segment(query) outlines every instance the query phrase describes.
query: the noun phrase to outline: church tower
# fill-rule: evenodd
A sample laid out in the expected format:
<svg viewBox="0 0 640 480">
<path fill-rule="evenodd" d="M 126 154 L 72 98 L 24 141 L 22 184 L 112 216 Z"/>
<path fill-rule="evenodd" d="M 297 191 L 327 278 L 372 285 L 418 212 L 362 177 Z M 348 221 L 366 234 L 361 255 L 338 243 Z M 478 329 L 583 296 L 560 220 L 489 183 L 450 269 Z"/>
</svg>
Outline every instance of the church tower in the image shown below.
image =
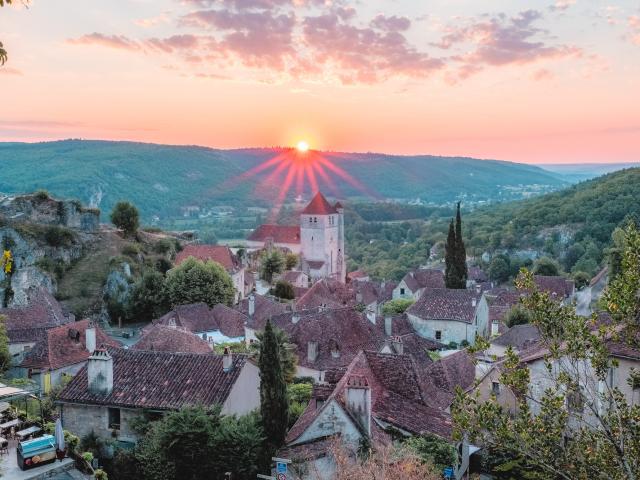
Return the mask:
<svg viewBox="0 0 640 480">
<path fill-rule="evenodd" d="M 341 204 L 331 205 L 319 191 L 301 213 L 300 218 L 300 229 L 301 261 L 303 268 L 313 280 L 324 278 L 331 278 L 344 283 L 346 278 L 346 269 L 344 257 L 344 211 Z"/>
</svg>

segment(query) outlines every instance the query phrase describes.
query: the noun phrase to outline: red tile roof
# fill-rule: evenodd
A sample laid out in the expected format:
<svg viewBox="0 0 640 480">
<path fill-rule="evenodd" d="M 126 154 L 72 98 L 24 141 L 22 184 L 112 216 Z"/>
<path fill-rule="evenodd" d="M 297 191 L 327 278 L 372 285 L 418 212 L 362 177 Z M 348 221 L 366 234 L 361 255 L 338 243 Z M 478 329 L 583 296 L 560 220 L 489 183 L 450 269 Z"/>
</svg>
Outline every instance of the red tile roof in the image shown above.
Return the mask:
<svg viewBox="0 0 640 480">
<path fill-rule="evenodd" d="M 414 434 L 433 433 L 448 439 L 451 433 L 451 421 L 448 414 L 427 404 L 420 385 L 418 371 L 411 357 L 406 355 L 381 354 L 369 351 L 362 351 L 355 356 L 336 385 L 331 394 L 319 408 L 313 397 L 305 411 L 288 433 L 286 441 L 291 444 L 302 435 L 325 407 L 333 400 L 337 401 L 349 415 L 346 405 L 345 395 L 348 384 L 354 377 L 365 378 L 371 390 L 372 417 Z M 377 430 L 377 422 L 371 421 L 373 440 L 382 440 L 388 434 Z M 318 394 L 314 389 L 314 395 Z"/>
<path fill-rule="evenodd" d="M 564 298 L 568 297 L 574 293 L 574 282 L 563 277 L 559 276 L 552 276 L 534 275 L 534 281 L 539 290 L 542 291 L 558 295 Z"/>
<path fill-rule="evenodd" d="M 266 242 L 267 240 L 271 240 L 276 243 L 281 244 L 300 244 L 300 226 L 288 226 L 268 224 L 261 225 L 250 234 L 248 238 L 249 241 Z"/>
<path fill-rule="evenodd" d="M 209 308 L 205 303 L 198 303 L 194 304 L 182 305 L 176 307 L 162 317 L 152 322 L 156 324 L 181 327 L 192 333 L 200 333 L 219 330 L 224 335 L 232 338 L 244 335 L 244 324 L 247 318 L 239 312 L 222 304 L 215 305 L 213 308 Z M 145 327 L 146 330 L 151 327 Z"/>
<path fill-rule="evenodd" d="M 293 283 L 297 283 L 301 278 L 307 278 L 307 276 L 304 272 L 298 271 L 285 271 L 280 275 L 279 280 L 288 281 L 286 282 Z"/>
<path fill-rule="evenodd" d="M 28 353 L 20 366 L 25 368 L 54 369 L 85 362 L 91 353 L 86 349 L 86 330 L 89 325 L 89 320 L 82 320 L 43 331 L 35 346 Z M 96 327 L 96 345 L 121 346 L 118 342 L 112 339 L 99 327 Z"/>
<path fill-rule="evenodd" d="M 254 293 L 255 305 L 254 316 L 249 316 L 249 296 L 241 301 L 236 308 L 238 312 L 239 312 L 247 318 L 246 322 L 247 326 L 255 330 L 263 330 L 268 319 L 274 315 L 278 315 L 284 313 L 287 307 L 285 304 L 274 301 L 264 296 Z"/>
<path fill-rule="evenodd" d="M 421 385 L 423 393 L 430 405 L 441 408 L 447 408 L 451 403 L 455 395 L 455 390 L 458 386 L 465 390 L 471 386 L 475 380 L 475 359 L 464 350 L 462 350 L 438 360 L 432 363 L 428 368 L 424 370 L 421 376 Z"/>
<path fill-rule="evenodd" d="M 197 335 L 179 327 L 172 327 L 161 324 L 155 324 L 145 331 L 144 336 L 131 348 L 135 350 L 160 351 L 169 352 L 198 353 L 204 354 L 213 352 L 209 343 Z"/>
<path fill-rule="evenodd" d="M 408 309 L 407 313 L 426 320 L 454 320 L 469 323 L 473 323 L 477 307 L 480 297 L 475 291 L 463 289 L 432 289 L 426 288 L 419 300 Z M 475 298 L 476 305 L 472 305 Z"/>
<path fill-rule="evenodd" d="M 510 346 L 517 350 L 522 351 L 536 344 L 540 339 L 540 331 L 535 325 L 529 324 L 524 324 L 522 325 L 516 325 L 510 328 L 503 334 L 491 341 L 492 344 L 503 346 Z"/>
<path fill-rule="evenodd" d="M 324 215 L 337 214 L 338 212 L 336 208 L 329 203 L 321 192 L 318 192 L 313 198 L 307 206 L 303 209 L 302 214 L 311 215 Z"/>
<path fill-rule="evenodd" d="M 230 392 L 247 360 L 245 355 L 233 354 L 233 368 L 226 373 L 223 369 L 223 356 L 214 354 L 201 354 L 156 352 L 107 348 L 113 359 L 113 391 L 107 395 L 94 394 L 88 390 L 87 371 L 86 364 L 57 397 L 59 402 L 106 405 L 129 408 L 176 409 L 191 405 L 211 406 L 217 404 L 224 404 Z"/>
<path fill-rule="evenodd" d="M 445 288 L 444 274 L 441 270 L 427 269 L 419 269 L 407 273 L 402 279 L 411 291 L 415 292 L 423 288 Z"/>
<path fill-rule="evenodd" d="M 216 262 L 223 266 L 228 271 L 235 271 L 242 267 L 237 258 L 227 246 L 209 245 L 187 245 L 183 250 L 176 255 L 175 264 L 178 265 L 188 258 L 193 257 L 199 260 L 204 261 L 211 260 Z"/>
<path fill-rule="evenodd" d="M 321 306 L 340 308 L 350 305 L 355 305 L 355 295 L 352 289 L 342 283 L 332 279 L 321 279 L 311 286 L 307 292 L 296 302 L 297 309 L 306 309 L 315 308 Z"/>
<path fill-rule="evenodd" d="M 0 316 L 4 316 L 7 333 L 10 343 L 25 342 L 32 342 L 37 341 L 40 337 L 41 331 L 71 322 L 73 320 L 65 315 L 60 304 L 57 301 L 46 289 L 42 288 L 36 291 L 28 306 L 2 309 L 0 309 Z"/>
</svg>

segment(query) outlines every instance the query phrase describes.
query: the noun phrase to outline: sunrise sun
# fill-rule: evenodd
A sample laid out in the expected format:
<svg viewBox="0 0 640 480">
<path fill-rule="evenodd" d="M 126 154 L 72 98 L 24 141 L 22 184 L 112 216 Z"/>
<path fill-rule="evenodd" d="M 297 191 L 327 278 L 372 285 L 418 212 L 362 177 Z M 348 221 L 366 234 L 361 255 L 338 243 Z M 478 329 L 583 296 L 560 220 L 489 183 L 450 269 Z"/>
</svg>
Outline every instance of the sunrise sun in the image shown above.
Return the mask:
<svg viewBox="0 0 640 480">
<path fill-rule="evenodd" d="M 309 149 L 309 145 L 307 141 L 302 140 L 297 143 L 296 148 L 299 152 L 307 152 Z"/>
</svg>

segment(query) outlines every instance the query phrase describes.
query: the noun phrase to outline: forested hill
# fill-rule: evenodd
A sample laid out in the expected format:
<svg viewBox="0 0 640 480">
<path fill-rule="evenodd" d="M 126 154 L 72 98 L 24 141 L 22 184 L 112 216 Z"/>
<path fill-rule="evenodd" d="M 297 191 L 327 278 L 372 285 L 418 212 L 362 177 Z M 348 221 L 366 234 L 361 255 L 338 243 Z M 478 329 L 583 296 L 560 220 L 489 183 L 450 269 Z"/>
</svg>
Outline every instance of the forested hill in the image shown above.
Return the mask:
<svg viewBox="0 0 640 480">
<path fill-rule="evenodd" d="M 15 143 L 0 144 L 0 193 L 19 193 L 45 189 L 57 196 L 78 199 L 107 211 L 120 199 L 129 199 L 139 207 L 146 221 L 154 214 L 163 218 L 180 215 L 182 206 L 210 207 L 225 205 L 270 207 L 282 188 L 282 178 L 267 184 L 266 179 L 274 168 L 268 168 L 256 175 L 236 183 L 228 181 L 281 153 L 279 149 L 224 150 L 187 146 L 172 146 L 124 142 L 68 140 L 33 144 Z M 324 169 L 336 188 L 332 190 L 320 174 L 316 176 L 321 188 L 331 194 L 338 190 L 343 197 L 420 199 L 427 202 L 451 202 L 460 198 L 469 203 L 486 200 L 506 200 L 557 189 L 566 185 L 560 176 L 533 166 L 499 161 L 427 156 L 391 156 L 371 153 L 363 154 L 325 153 L 324 157 L 358 181 L 373 195 L 368 197 L 326 165 Z"/>
<path fill-rule="evenodd" d="M 506 249 L 511 250 L 532 248 L 561 260 L 567 271 L 585 271 L 591 273 L 599 266 L 603 259 L 604 251 L 610 244 L 612 231 L 632 218 L 637 224 L 640 217 L 640 168 L 630 168 L 577 184 L 561 191 L 552 193 L 533 199 L 496 205 L 475 211 L 466 216 L 468 245 L 478 251 L 486 249 Z"/>
</svg>

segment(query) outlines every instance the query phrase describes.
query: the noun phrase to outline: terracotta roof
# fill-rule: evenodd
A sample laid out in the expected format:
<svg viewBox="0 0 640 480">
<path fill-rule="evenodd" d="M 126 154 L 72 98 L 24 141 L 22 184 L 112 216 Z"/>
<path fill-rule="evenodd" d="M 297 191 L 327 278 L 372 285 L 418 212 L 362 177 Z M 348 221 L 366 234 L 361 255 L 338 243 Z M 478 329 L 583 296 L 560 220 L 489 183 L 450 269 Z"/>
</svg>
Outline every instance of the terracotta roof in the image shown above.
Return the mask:
<svg viewBox="0 0 640 480">
<path fill-rule="evenodd" d="M 624 357 L 637 360 L 640 360 L 640 343 L 638 338 L 635 342 L 615 341 L 611 340 L 607 342 L 607 347 L 611 355 L 617 357 Z"/>
<path fill-rule="evenodd" d="M 188 331 L 194 333 L 200 333 L 219 330 L 224 335 L 232 338 L 244 335 L 244 324 L 247 318 L 239 312 L 222 304 L 218 304 L 211 308 L 204 303 L 195 303 L 197 304 L 179 305 L 159 319 L 153 321 L 154 324 L 159 324 L 182 327 Z"/>
<path fill-rule="evenodd" d="M 349 305 L 355 305 L 355 296 L 353 292 L 349 287 L 342 283 L 332 279 L 321 279 L 311 286 L 307 292 L 296 302 L 297 309 L 306 309 L 315 308 L 321 306 L 326 306 L 340 308 Z"/>
<path fill-rule="evenodd" d="M 307 277 L 305 273 L 300 271 L 285 271 L 280 275 L 279 280 L 287 281 L 287 282 L 291 283 L 295 283 L 299 281 L 301 277 L 303 278 Z"/>
<path fill-rule="evenodd" d="M 483 283 L 488 281 L 487 274 L 481 268 L 473 266 L 469 266 L 468 269 L 468 274 L 467 278 L 474 281 L 478 283 Z"/>
<path fill-rule="evenodd" d="M 354 378 L 364 378 L 371 390 L 371 415 L 377 420 L 385 422 L 414 434 L 433 433 L 448 439 L 451 433 L 451 422 L 447 413 L 426 404 L 418 378 L 419 374 L 411 357 L 406 355 L 381 354 L 369 351 L 361 351 L 353 359 L 330 395 L 318 409 L 318 404 L 313 397 L 307 408 L 287 435 L 287 443 L 292 443 L 303 434 L 322 410 L 334 400 L 349 414 L 345 399 L 346 390 Z M 377 422 L 371 421 L 373 441 L 382 440 L 389 435 L 377 427 Z"/>
<path fill-rule="evenodd" d="M 299 365 L 317 370 L 324 370 L 348 365 L 357 353 L 361 350 L 378 350 L 385 344 L 385 339 L 379 328 L 368 320 L 365 315 L 351 308 L 339 309 L 316 309 L 285 313 L 272 318 L 272 323 L 287 333 L 291 343 L 296 345 L 296 351 Z M 317 356 L 314 361 L 308 358 L 308 342 L 317 342 Z M 298 318 L 297 323 L 293 322 L 295 314 Z"/>
<path fill-rule="evenodd" d="M 475 382 L 475 359 L 464 350 L 455 353 L 442 358 L 436 361 L 426 369 L 421 377 L 421 386 L 426 399 L 430 405 L 441 408 L 447 408 L 451 403 L 455 395 L 455 389 L 458 386 L 465 390 Z"/>
<path fill-rule="evenodd" d="M 364 303 L 365 305 L 369 305 L 375 302 L 382 304 L 392 299 L 393 291 L 398 284 L 395 282 L 378 282 L 367 280 L 363 281 L 361 280 L 350 283 L 349 287 L 355 292 L 356 303 Z"/>
<path fill-rule="evenodd" d="M 0 309 L 0 316 L 4 316 L 7 333 L 10 343 L 25 342 L 31 342 L 36 341 L 40 338 L 41 330 L 63 325 L 73 320 L 64 314 L 61 306 L 53 296 L 45 289 L 41 288 L 36 291 L 28 306 L 2 309 Z"/>
<path fill-rule="evenodd" d="M 407 312 L 423 319 L 430 320 L 450 320 L 459 321 L 467 323 L 473 323 L 478 303 L 481 297 L 475 292 L 471 290 L 461 289 L 425 289 L 419 300 L 410 307 Z M 474 298 L 476 302 L 475 307 L 473 303 Z"/>
<path fill-rule="evenodd" d="M 187 245 L 184 249 L 177 254 L 175 260 L 175 265 L 178 265 L 188 258 L 193 257 L 199 260 L 204 261 L 210 260 L 218 263 L 224 267 L 227 271 L 235 271 L 241 268 L 241 264 L 238 259 L 227 246 L 209 245 Z"/>
<path fill-rule="evenodd" d="M 338 214 L 337 209 L 329 203 L 321 192 L 318 192 L 313 198 L 310 202 L 303 210 L 300 214 L 320 215 Z"/>
<path fill-rule="evenodd" d="M 86 330 L 89 325 L 89 320 L 84 320 L 43 330 L 36 344 L 26 355 L 20 366 L 25 368 L 56 369 L 84 362 L 90 356 L 90 352 L 86 349 Z M 96 345 L 121 346 L 118 342 L 112 339 L 99 327 L 96 327 Z"/>
<path fill-rule="evenodd" d="M 444 274 L 441 270 L 427 269 L 420 269 L 409 272 L 405 275 L 402 280 L 413 293 L 423 288 L 445 288 Z"/>
<path fill-rule="evenodd" d="M 573 281 L 560 276 L 550 276 L 534 275 L 534 281 L 539 290 L 558 295 L 565 298 L 573 294 L 575 285 Z"/>
<path fill-rule="evenodd" d="M 208 342 L 195 334 L 183 329 L 179 327 L 172 327 L 161 324 L 155 324 L 145 332 L 141 339 L 131 349 L 137 350 L 194 353 L 211 353 L 212 349 Z"/>
<path fill-rule="evenodd" d="M 94 394 L 88 390 L 87 371 L 86 364 L 57 397 L 59 402 L 106 405 L 133 408 L 176 409 L 190 405 L 201 405 L 208 406 L 224 403 L 247 360 L 245 355 L 233 354 L 233 368 L 227 372 L 223 371 L 223 356 L 214 354 L 201 354 L 156 352 L 107 348 L 113 359 L 113 391 L 107 395 Z"/>
<path fill-rule="evenodd" d="M 236 310 L 242 314 L 247 318 L 246 323 L 247 326 L 255 330 L 263 330 L 268 319 L 275 315 L 283 314 L 287 307 L 285 304 L 274 301 L 264 296 L 254 293 L 255 301 L 255 308 L 253 316 L 249 316 L 249 297 L 245 298 L 237 305 Z"/>
<path fill-rule="evenodd" d="M 491 341 L 490 343 L 506 347 L 510 346 L 515 349 L 521 351 L 526 349 L 532 346 L 540 340 L 540 334 L 539 330 L 535 325 L 527 324 L 515 325 L 498 337 Z"/>
<path fill-rule="evenodd" d="M 248 240 L 251 241 L 264 242 L 268 240 L 271 240 L 276 243 L 285 244 L 300 244 L 300 226 L 288 226 L 268 224 L 262 224 L 249 235 Z"/>
</svg>

